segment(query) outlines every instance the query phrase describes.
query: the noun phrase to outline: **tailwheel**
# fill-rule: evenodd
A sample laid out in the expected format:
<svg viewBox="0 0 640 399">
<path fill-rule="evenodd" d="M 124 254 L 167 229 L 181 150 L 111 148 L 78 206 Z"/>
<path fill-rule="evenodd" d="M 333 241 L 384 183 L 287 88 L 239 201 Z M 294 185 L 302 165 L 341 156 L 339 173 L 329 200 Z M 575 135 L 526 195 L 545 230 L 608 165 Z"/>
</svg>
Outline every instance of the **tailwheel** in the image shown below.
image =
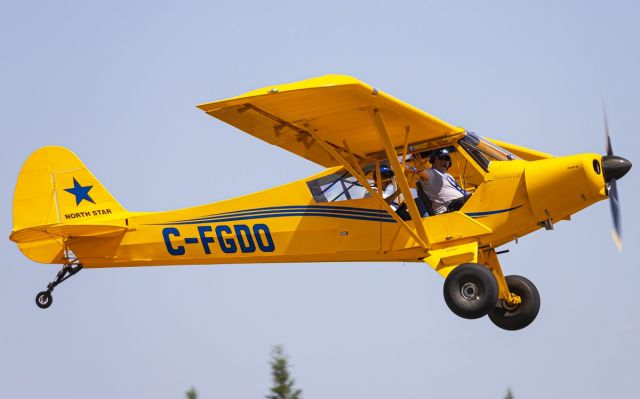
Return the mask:
<svg viewBox="0 0 640 399">
<path fill-rule="evenodd" d="M 471 263 L 466 263 L 458 266 L 448 275 L 445 281 L 443 290 L 445 302 L 453 313 L 463 318 L 470 319 L 476 319 L 485 316 L 496 303 L 498 298 L 498 284 L 492 272 L 487 268 L 479 264 Z"/>
<path fill-rule="evenodd" d="M 53 299 L 50 291 L 42 291 L 37 294 L 36 299 L 35 301 L 37 306 L 42 309 L 45 309 L 51 306 L 52 302 Z"/>
<path fill-rule="evenodd" d="M 537 289 L 533 283 L 524 277 L 516 275 L 505 276 L 506 282 L 510 292 L 520 297 L 522 302 L 518 304 L 511 304 L 501 299 L 488 313 L 490 320 L 497 326 L 503 329 L 512 331 L 519 330 L 526 327 L 534 321 L 539 311 L 540 305 L 540 297 Z"/>
<path fill-rule="evenodd" d="M 68 249 L 65 242 L 64 252 L 65 254 L 65 263 L 57 274 L 55 280 L 49 283 L 46 290 L 38 293 L 35 300 L 37 306 L 42 309 L 46 309 L 51 306 L 53 300 L 52 296 L 52 292 L 55 288 L 57 286 L 77 273 L 84 267 L 75 256 L 72 251 Z"/>
<path fill-rule="evenodd" d="M 53 298 L 51 294 L 55 287 L 74 275 L 82 269 L 83 265 L 76 261 L 73 263 L 65 264 L 62 268 L 58 273 L 55 280 L 51 282 L 47 285 L 47 289 L 38 293 L 36 297 L 36 304 L 40 309 L 45 309 L 51 306 Z"/>
</svg>

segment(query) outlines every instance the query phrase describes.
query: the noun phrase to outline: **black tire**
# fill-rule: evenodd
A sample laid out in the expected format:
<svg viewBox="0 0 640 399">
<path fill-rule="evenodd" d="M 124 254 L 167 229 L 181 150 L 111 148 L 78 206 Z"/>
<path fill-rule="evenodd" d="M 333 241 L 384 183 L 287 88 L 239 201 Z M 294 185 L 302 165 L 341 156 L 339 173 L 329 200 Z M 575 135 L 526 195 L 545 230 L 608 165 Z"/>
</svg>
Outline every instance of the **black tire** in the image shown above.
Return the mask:
<svg viewBox="0 0 640 399">
<path fill-rule="evenodd" d="M 516 275 L 506 276 L 507 284 L 511 293 L 518 295 L 522 301 L 519 305 L 511 306 L 500 300 L 497 305 L 490 310 L 488 314 L 492 322 L 497 326 L 503 329 L 511 331 L 519 330 L 524 328 L 531 324 L 535 319 L 540 309 L 540 296 L 538 290 L 532 282 L 524 277 Z"/>
<path fill-rule="evenodd" d="M 487 268 L 481 265 L 472 263 L 466 263 L 458 266 L 448 275 L 445 281 L 443 290 L 445 302 L 453 313 L 463 318 L 470 319 L 476 319 L 485 316 L 496 303 L 498 298 L 498 285 L 496 280 L 491 271 Z"/>
<path fill-rule="evenodd" d="M 45 309 L 51 306 L 53 298 L 52 297 L 51 293 L 48 291 L 42 291 L 37 294 L 35 301 L 37 306 L 42 309 Z"/>
</svg>

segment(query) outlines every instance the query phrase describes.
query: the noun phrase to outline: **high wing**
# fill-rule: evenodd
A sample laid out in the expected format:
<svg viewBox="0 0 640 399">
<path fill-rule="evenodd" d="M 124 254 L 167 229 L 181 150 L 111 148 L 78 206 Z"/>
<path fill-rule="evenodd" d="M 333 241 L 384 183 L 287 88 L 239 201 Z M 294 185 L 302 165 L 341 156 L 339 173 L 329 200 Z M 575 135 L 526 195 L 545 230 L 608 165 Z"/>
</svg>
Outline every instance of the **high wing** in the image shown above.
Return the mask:
<svg viewBox="0 0 640 399">
<path fill-rule="evenodd" d="M 346 151 L 359 158 L 383 159 L 387 156 L 375 125 L 373 113 L 377 112 L 383 116 L 388 136 L 397 153 L 402 153 L 402 148 L 461 133 L 464 129 L 449 124 L 352 77 L 341 75 L 327 75 L 297 82 L 267 87 L 249 92 L 239 96 L 219 101 L 197 105 L 203 111 L 260 139 L 296 154 L 325 167 L 341 165 L 318 141 L 323 141 L 339 151 Z"/>
</svg>

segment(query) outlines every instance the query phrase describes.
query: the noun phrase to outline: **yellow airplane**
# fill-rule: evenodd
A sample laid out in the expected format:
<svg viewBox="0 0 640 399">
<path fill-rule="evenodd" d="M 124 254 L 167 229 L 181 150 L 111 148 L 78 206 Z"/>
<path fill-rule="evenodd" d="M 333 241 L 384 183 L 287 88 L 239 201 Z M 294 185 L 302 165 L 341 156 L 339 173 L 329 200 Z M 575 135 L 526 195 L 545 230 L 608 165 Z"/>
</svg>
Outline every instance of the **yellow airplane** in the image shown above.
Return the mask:
<svg viewBox="0 0 640 399">
<path fill-rule="evenodd" d="M 316 175 L 256 193 L 211 204 L 164 212 L 131 212 L 122 207 L 73 152 L 61 146 L 39 148 L 27 159 L 18 176 L 13 203 L 13 229 L 10 237 L 27 258 L 37 262 L 63 265 L 55 280 L 36 296 L 36 304 L 42 309 L 51 306 L 53 288 L 85 267 L 94 268 L 106 267 L 287 262 L 397 261 L 426 263 L 444 277 L 444 300 L 456 315 L 471 319 L 488 315 L 492 322 L 503 329 L 517 330 L 528 326 L 536 317 L 541 303 L 536 287 L 523 276 L 504 276 L 496 248 L 541 228 L 552 229 L 554 224 L 607 197 L 611 198 L 616 240 L 620 243 L 620 226 L 616 183 L 632 166 L 628 160 L 613 155 L 607 127 L 607 155 L 583 154 L 559 157 L 501 141 L 482 137 L 445 122 L 350 76 L 330 75 L 302 81 L 263 88 L 236 97 L 199 105 L 201 110 L 248 133 L 327 168 Z M 443 148 L 451 155 L 449 173 L 470 196 L 458 211 L 434 214 L 417 172 L 429 166 L 425 159 Z"/>
</svg>

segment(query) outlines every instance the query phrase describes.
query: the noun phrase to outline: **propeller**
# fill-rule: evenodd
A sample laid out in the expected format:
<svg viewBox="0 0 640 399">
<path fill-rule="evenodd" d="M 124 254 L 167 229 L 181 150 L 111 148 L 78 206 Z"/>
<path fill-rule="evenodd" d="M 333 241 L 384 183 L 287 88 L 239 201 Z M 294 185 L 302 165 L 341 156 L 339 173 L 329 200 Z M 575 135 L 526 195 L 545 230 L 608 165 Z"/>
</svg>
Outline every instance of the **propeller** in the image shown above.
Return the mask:
<svg viewBox="0 0 640 399">
<path fill-rule="evenodd" d="M 632 165 L 630 161 L 622 157 L 615 156 L 612 147 L 606 110 L 603 102 L 603 110 L 606 140 L 606 155 L 602 157 L 602 166 L 604 178 L 607 187 L 613 222 L 612 236 L 615 244 L 619 251 L 622 251 L 622 238 L 621 227 L 620 204 L 617 186 L 617 180 L 621 178 L 630 170 Z"/>
</svg>

